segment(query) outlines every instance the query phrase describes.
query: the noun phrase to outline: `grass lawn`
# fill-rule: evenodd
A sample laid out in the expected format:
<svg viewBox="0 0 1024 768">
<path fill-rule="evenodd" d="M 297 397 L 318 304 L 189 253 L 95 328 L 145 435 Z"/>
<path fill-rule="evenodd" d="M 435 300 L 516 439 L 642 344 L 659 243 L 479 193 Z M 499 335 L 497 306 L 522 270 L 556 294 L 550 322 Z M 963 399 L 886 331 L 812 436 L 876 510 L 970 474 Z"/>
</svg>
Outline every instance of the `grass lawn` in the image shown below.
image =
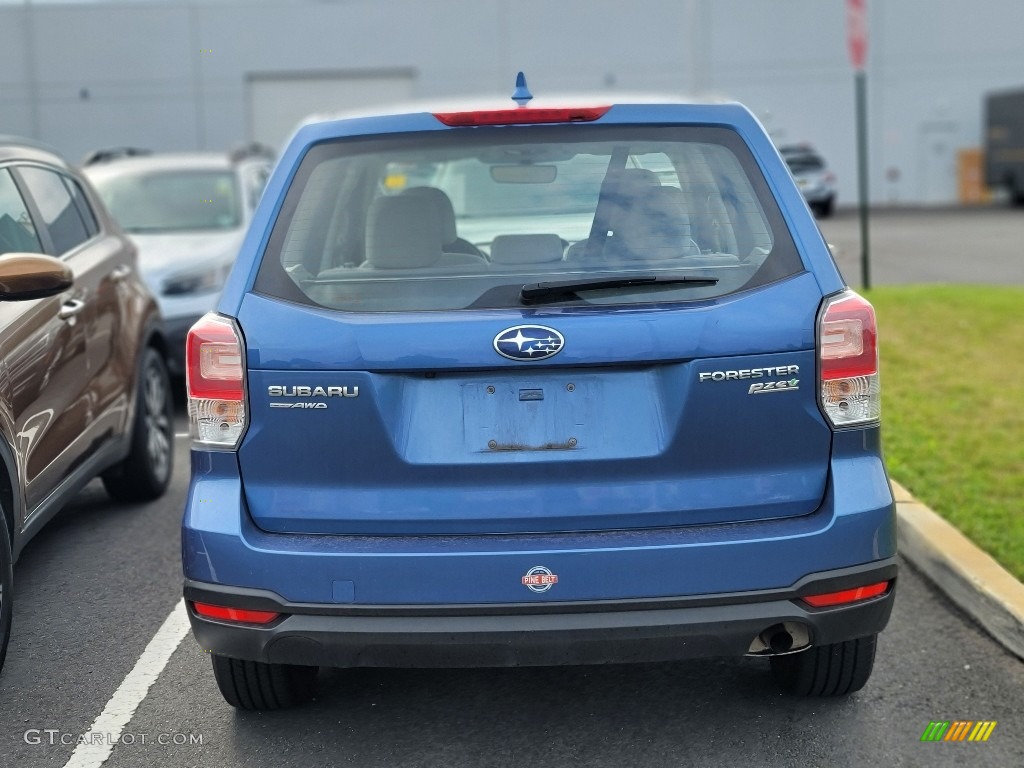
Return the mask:
<svg viewBox="0 0 1024 768">
<path fill-rule="evenodd" d="M 883 286 L 866 293 L 878 314 L 883 402 L 882 428 L 885 454 L 890 475 L 994 557 L 1019 579 L 1024 580 L 1024 288 L 964 285 Z"/>
</svg>

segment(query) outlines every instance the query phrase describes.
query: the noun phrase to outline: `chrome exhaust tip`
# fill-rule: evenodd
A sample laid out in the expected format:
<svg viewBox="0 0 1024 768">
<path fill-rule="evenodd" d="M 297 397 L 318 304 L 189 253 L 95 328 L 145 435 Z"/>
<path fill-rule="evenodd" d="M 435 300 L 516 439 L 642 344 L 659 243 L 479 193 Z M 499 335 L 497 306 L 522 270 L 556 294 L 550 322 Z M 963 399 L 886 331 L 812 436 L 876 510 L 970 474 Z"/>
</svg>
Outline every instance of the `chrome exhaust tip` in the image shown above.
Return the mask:
<svg viewBox="0 0 1024 768">
<path fill-rule="evenodd" d="M 782 655 L 799 652 L 810 646 L 810 632 L 805 625 L 795 622 L 786 622 L 770 626 L 764 630 L 753 639 L 746 655 L 755 656 L 763 656 Z"/>
</svg>

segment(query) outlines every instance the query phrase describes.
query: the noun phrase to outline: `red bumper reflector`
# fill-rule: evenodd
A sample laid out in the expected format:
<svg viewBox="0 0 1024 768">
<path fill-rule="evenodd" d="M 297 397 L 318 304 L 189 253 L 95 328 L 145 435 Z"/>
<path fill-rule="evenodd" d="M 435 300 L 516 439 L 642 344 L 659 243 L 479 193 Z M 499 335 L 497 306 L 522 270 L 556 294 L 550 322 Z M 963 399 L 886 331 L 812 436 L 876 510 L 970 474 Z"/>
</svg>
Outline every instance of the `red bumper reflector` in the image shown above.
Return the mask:
<svg viewBox="0 0 1024 768">
<path fill-rule="evenodd" d="M 834 592 L 815 595 L 804 596 L 799 598 L 813 607 L 819 608 L 851 603 L 875 597 L 880 595 L 887 591 L 890 582 L 886 581 L 861 587 Z"/>
<path fill-rule="evenodd" d="M 255 624 L 267 624 L 278 618 L 282 614 L 275 612 L 238 609 L 202 603 L 194 601 L 193 606 L 198 615 L 209 618 L 240 623 Z"/>
<path fill-rule="evenodd" d="M 608 105 L 598 107 L 562 108 L 523 108 L 500 110 L 434 113 L 435 117 L 445 125 L 462 127 L 467 126 L 527 124 L 568 122 L 587 122 L 596 120 L 603 116 L 610 108 Z"/>
</svg>

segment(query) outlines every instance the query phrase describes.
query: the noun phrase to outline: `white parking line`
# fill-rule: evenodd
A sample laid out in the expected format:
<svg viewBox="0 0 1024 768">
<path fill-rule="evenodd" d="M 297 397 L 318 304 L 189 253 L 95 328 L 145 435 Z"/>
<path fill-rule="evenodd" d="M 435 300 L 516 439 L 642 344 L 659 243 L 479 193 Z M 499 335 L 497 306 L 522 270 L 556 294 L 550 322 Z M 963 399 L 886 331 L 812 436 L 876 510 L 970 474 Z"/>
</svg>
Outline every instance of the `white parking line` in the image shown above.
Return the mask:
<svg viewBox="0 0 1024 768">
<path fill-rule="evenodd" d="M 80 739 L 65 768 L 99 768 L 109 757 L 117 740 L 178 646 L 189 630 L 189 623 L 185 604 L 183 599 L 175 607 L 147 646 L 131 671 L 127 675 L 90 728 Z"/>
</svg>

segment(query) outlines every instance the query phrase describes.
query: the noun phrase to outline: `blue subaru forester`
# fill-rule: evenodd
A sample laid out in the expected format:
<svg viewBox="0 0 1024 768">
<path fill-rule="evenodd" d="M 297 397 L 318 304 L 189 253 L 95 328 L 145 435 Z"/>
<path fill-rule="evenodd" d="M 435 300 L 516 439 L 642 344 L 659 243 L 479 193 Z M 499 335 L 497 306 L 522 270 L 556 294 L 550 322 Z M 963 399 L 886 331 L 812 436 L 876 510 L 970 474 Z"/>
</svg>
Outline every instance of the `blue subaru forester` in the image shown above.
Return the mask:
<svg viewBox="0 0 1024 768">
<path fill-rule="evenodd" d="M 892 610 L 896 577 L 894 503 L 880 449 L 876 323 L 871 305 L 847 287 L 782 159 L 754 117 L 739 104 L 657 104 L 505 107 L 326 120 L 299 129 L 276 168 L 217 310 L 192 327 L 186 350 L 193 472 L 183 526 L 184 591 L 196 639 L 212 656 L 216 680 L 228 704 L 245 709 L 275 709 L 309 697 L 319 667 L 514 666 L 669 660 L 705 656 L 766 656 L 781 687 L 799 695 L 842 695 L 862 688 L 871 673 L 877 638 Z"/>
</svg>

